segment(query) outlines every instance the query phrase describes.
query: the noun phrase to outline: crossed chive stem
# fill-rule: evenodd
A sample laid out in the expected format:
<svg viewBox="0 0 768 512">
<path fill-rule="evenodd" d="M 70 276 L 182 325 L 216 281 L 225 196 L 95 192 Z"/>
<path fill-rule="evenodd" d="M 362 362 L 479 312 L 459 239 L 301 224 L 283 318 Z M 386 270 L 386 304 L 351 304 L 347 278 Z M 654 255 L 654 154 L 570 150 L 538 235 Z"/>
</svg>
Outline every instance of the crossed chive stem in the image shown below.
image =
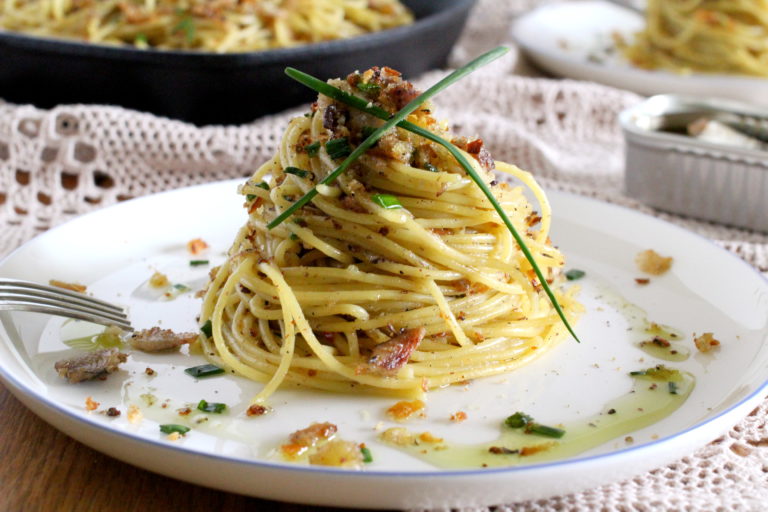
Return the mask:
<svg viewBox="0 0 768 512">
<path fill-rule="evenodd" d="M 386 121 L 383 125 L 370 133 L 345 159 L 337 168 L 317 184 L 330 185 L 349 168 L 351 164 L 378 141 L 387 131 L 396 126 L 423 137 L 444 147 L 455 159 L 485 195 L 512 235 L 524 256 L 531 266 L 548 298 L 568 331 L 576 341 L 581 342 L 570 324 L 546 279 L 525 242 L 487 185 L 457 147 L 445 139 L 417 125 L 406 121 L 407 117 L 424 103 L 454 83 L 483 66 L 499 58 L 508 52 L 508 48 L 500 46 L 480 56 L 448 75 L 411 101 L 394 115 L 364 100 L 294 68 L 289 67 L 284 70 L 288 76 L 315 91 L 326 96 Z M 279 225 L 319 194 L 316 185 L 268 224 L 267 228 L 271 230 Z"/>
</svg>

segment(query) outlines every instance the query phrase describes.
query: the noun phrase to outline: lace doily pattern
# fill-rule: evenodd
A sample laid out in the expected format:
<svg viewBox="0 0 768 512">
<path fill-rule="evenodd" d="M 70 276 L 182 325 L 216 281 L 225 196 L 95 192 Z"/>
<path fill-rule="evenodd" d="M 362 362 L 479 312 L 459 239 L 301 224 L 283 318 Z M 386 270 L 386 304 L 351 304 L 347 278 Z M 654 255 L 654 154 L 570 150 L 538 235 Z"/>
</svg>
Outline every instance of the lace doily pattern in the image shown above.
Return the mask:
<svg viewBox="0 0 768 512">
<path fill-rule="evenodd" d="M 44 110 L 0 102 L 0 254 L 5 254 L 37 234 L 68 219 L 133 197 L 196 184 L 251 175 L 255 167 L 273 155 L 287 120 L 301 110 L 263 118 L 250 125 L 234 127 L 197 127 L 115 107 L 73 105 Z M 452 120 L 456 131 L 465 135 L 481 134 L 495 157 L 532 171 L 546 188 L 563 190 L 634 208 L 697 232 L 749 262 L 768 276 L 768 235 L 687 219 L 653 210 L 623 195 L 623 140 L 616 118 L 619 111 L 641 100 L 634 94 L 589 83 L 525 77 L 513 74 L 526 68 L 514 49 L 510 55 L 455 85 L 436 99 L 437 116 Z M 764 510 L 768 500 L 768 401 L 723 437 L 669 466 L 618 483 L 576 494 L 536 502 L 500 505 L 494 511 L 692 510 Z M 509 42 L 508 27 L 515 15 L 538 2 L 527 0 L 481 0 L 451 60 L 455 66 L 487 48 Z M 419 78 L 421 86 L 432 83 L 443 73 L 434 72 Z"/>
<path fill-rule="evenodd" d="M 0 107 L 0 206 L 2 210 L 0 252 L 5 253 L 37 234 L 74 216 L 138 196 L 201 183 L 250 175 L 256 167 L 274 153 L 289 114 L 263 119 L 256 126 L 197 128 L 188 124 L 112 107 L 75 105 L 58 107 L 49 111 L 3 103 Z"/>
</svg>

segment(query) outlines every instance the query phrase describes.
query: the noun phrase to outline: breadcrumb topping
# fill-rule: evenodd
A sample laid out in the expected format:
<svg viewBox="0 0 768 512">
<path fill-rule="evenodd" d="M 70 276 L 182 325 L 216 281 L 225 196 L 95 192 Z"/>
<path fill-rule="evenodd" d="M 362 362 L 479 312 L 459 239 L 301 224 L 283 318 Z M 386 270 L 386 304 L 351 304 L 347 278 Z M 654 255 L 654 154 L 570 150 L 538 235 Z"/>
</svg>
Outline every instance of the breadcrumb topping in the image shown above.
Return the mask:
<svg viewBox="0 0 768 512">
<path fill-rule="evenodd" d="M 673 257 L 663 257 L 651 249 L 649 249 L 639 253 L 636 257 L 635 261 L 639 269 L 644 272 L 656 276 L 665 274 L 671 267 L 673 261 Z"/>
<path fill-rule="evenodd" d="M 715 349 L 719 348 L 721 342 L 713 337 L 713 333 L 709 332 L 705 332 L 700 336 L 696 336 L 694 333 L 694 343 L 696 347 L 700 352 L 705 353 L 709 352 Z"/>
</svg>

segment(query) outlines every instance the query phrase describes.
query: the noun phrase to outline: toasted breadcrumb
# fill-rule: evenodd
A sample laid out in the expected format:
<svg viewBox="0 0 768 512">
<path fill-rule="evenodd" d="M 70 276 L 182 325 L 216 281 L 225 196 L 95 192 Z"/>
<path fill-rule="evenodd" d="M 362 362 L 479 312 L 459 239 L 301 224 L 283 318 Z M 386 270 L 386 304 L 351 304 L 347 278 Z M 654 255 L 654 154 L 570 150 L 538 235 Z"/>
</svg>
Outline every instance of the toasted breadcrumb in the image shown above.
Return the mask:
<svg viewBox="0 0 768 512">
<path fill-rule="evenodd" d="M 705 353 L 715 349 L 719 348 L 720 344 L 719 340 L 718 340 L 713 337 L 713 333 L 707 332 L 699 336 L 694 335 L 694 343 L 696 347 L 700 352 Z"/>
<path fill-rule="evenodd" d="M 149 285 L 154 288 L 164 288 L 169 286 L 170 282 L 168 277 L 164 274 L 157 271 L 149 278 Z"/>
<path fill-rule="evenodd" d="M 443 442 L 444 440 L 427 431 L 416 434 L 403 427 L 394 427 L 386 430 L 379 435 L 379 438 L 385 442 L 399 446 L 407 446 L 427 444 L 435 445 Z"/>
<path fill-rule="evenodd" d="M 414 443 L 414 436 L 410 431 L 402 427 L 395 427 L 387 429 L 378 436 L 385 441 L 400 446 L 406 446 Z"/>
<path fill-rule="evenodd" d="M 173 432 L 167 435 L 167 439 L 170 441 L 176 441 L 182 437 L 180 433 L 178 432 Z"/>
<path fill-rule="evenodd" d="M 87 286 L 75 283 L 70 283 L 52 279 L 49 281 L 49 285 L 65 289 L 72 291 L 81 293 L 85 293 L 87 289 Z"/>
<path fill-rule="evenodd" d="M 261 416 L 266 414 L 269 412 L 269 408 L 259 404 L 254 404 L 249 406 L 246 412 L 246 416 L 250 417 L 257 416 Z"/>
<path fill-rule="evenodd" d="M 135 405 L 129 405 L 127 413 L 127 417 L 128 421 L 132 424 L 137 424 L 141 422 L 143 418 L 143 414 L 139 408 Z"/>
<path fill-rule="evenodd" d="M 189 252 L 193 255 L 198 255 L 205 251 L 209 247 L 207 243 L 203 240 L 199 238 L 191 240 L 187 243 L 187 248 Z"/>
<path fill-rule="evenodd" d="M 425 406 L 424 402 L 418 399 L 409 402 L 407 401 L 400 401 L 395 404 L 386 411 L 387 415 L 394 420 L 399 421 L 403 421 L 407 420 L 417 413 L 419 413 L 419 417 L 425 417 L 423 410 Z"/>
<path fill-rule="evenodd" d="M 417 437 L 420 442 L 433 444 L 443 442 L 443 439 L 435 436 L 429 432 L 423 432 Z"/>
<path fill-rule="evenodd" d="M 291 444 L 297 444 L 308 447 L 313 446 L 319 441 L 329 439 L 337 432 L 337 426 L 328 422 L 322 423 L 313 423 L 307 428 L 296 431 L 290 435 L 289 440 Z"/>
<path fill-rule="evenodd" d="M 661 275 L 667 272 L 671 267 L 673 261 L 673 257 L 663 257 L 650 248 L 648 250 L 641 252 L 637 255 L 635 260 L 638 267 L 643 272 L 653 275 Z"/>
<path fill-rule="evenodd" d="M 459 411 L 451 415 L 450 418 L 451 421 L 456 423 L 460 423 L 466 420 L 468 416 L 467 415 L 464 411 Z"/>
<path fill-rule="evenodd" d="M 280 450 L 283 456 L 290 459 L 297 458 L 307 451 L 309 447 L 296 443 L 290 443 L 288 444 L 281 445 Z"/>
<path fill-rule="evenodd" d="M 316 452 L 310 455 L 309 460 L 310 464 L 337 467 L 355 468 L 359 469 L 363 463 L 362 453 L 358 444 L 350 441 L 335 439 L 319 447 Z"/>
<path fill-rule="evenodd" d="M 91 396 L 87 396 L 85 400 L 85 407 L 87 411 L 93 411 L 97 409 L 99 407 L 100 403 L 93 400 Z"/>
<path fill-rule="evenodd" d="M 525 456 L 530 456 L 548 450 L 558 443 L 550 442 L 549 443 L 545 443 L 537 445 L 522 447 L 520 450 L 519 455 L 524 457 Z"/>
</svg>

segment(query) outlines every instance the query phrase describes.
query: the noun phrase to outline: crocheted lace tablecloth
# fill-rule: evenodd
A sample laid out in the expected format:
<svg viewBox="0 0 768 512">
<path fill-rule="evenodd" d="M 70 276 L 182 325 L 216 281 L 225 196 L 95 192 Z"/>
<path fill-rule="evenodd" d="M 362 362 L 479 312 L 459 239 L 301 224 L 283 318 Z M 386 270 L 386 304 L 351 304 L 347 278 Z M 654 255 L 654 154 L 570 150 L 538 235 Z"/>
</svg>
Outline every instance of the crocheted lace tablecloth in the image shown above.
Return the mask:
<svg viewBox="0 0 768 512">
<path fill-rule="evenodd" d="M 41 232 L 74 217 L 132 197 L 190 185 L 250 175 L 255 168 L 274 153 L 286 122 L 296 111 L 259 119 L 246 126 L 201 128 L 115 107 L 68 105 L 48 110 L 0 103 L 0 254 L 5 254 Z M 638 95 L 590 83 L 520 76 L 530 71 L 514 49 L 510 55 L 455 85 L 437 98 L 438 117 L 452 120 L 456 133 L 481 134 L 496 159 L 514 162 L 533 173 L 546 188 L 573 192 L 626 206 L 680 225 L 708 237 L 768 275 L 768 236 L 657 212 L 623 195 L 623 139 L 617 123 L 617 112 L 642 100 Z M 763 510 L 768 508 L 768 401 L 717 440 L 670 465 L 625 481 L 575 494 L 535 502 L 500 505 L 494 510 Z M 499 43 L 511 45 L 507 31 L 514 16 L 540 2 L 529 1 L 481 0 L 451 58 L 453 66 Z M 416 80 L 421 85 L 433 83 L 441 72 L 433 72 Z"/>
</svg>

